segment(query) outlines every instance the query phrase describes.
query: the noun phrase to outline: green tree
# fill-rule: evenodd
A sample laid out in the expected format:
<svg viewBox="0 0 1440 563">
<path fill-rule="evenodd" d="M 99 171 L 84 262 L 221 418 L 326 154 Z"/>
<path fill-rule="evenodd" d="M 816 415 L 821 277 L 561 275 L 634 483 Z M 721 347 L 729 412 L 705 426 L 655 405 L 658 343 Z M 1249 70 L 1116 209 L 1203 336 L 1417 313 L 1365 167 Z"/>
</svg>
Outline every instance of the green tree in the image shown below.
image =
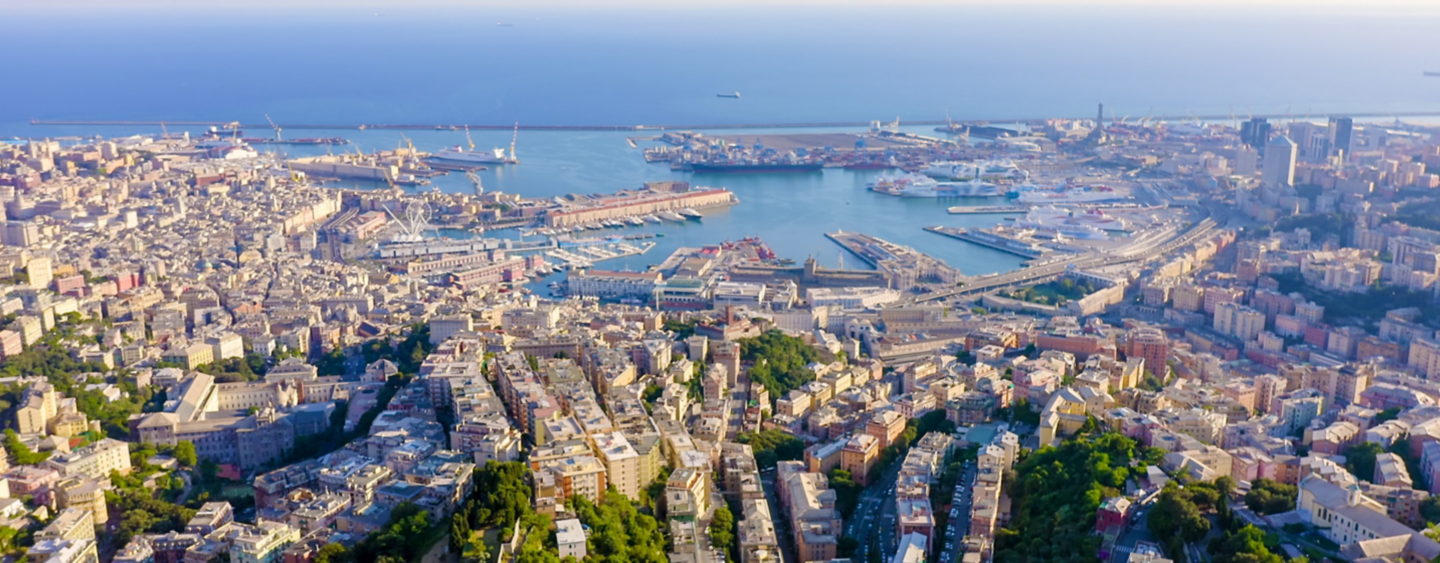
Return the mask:
<svg viewBox="0 0 1440 563">
<path fill-rule="evenodd" d="M 349 563 L 353 561 L 353 555 L 347 547 L 337 543 L 329 543 L 322 547 L 317 552 L 311 563 Z"/>
<path fill-rule="evenodd" d="M 1298 496 L 1298 488 L 1292 485 L 1288 485 L 1264 478 L 1260 478 L 1252 482 L 1251 488 L 1245 497 L 1246 506 L 1256 513 L 1263 515 L 1276 514 L 1293 510 Z"/>
<path fill-rule="evenodd" d="M 50 456 L 51 452 L 34 452 L 29 447 L 22 443 L 14 430 L 6 429 L 4 432 L 4 442 L 5 448 L 10 454 L 17 465 L 37 465 L 47 460 Z"/>
<path fill-rule="evenodd" d="M 1220 537 L 1214 538 L 1207 549 L 1212 554 L 1214 563 L 1283 563 L 1284 559 L 1278 555 L 1271 552 L 1265 544 L 1265 533 L 1252 525 L 1247 525 L 1232 533 L 1227 533 Z"/>
<path fill-rule="evenodd" d="M 195 467 L 198 462 L 196 449 L 192 441 L 182 440 L 176 444 L 173 452 L 173 456 L 177 462 L 183 466 L 191 468 Z"/>
<path fill-rule="evenodd" d="M 722 506 L 714 512 L 709 528 L 710 535 L 713 543 L 719 548 L 725 551 L 729 560 L 738 561 L 738 548 L 735 527 L 735 519 L 728 507 Z"/>
<path fill-rule="evenodd" d="M 850 471 L 843 469 L 835 468 L 828 474 L 828 483 L 830 488 L 836 492 L 836 505 L 844 518 L 849 520 L 858 506 L 860 496 L 864 488 L 855 481 Z"/>
<path fill-rule="evenodd" d="M 1376 443 L 1367 441 L 1349 447 L 1343 453 L 1346 459 L 1346 467 L 1355 477 L 1367 481 L 1373 481 L 1377 455 L 1385 452 L 1383 447 Z"/>
<path fill-rule="evenodd" d="M 750 445 L 760 468 L 774 468 L 778 461 L 786 461 L 799 460 L 803 458 L 805 446 L 804 442 L 798 438 L 784 431 L 775 429 L 768 429 L 757 432 L 743 432 L 737 436 L 736 441 L 740 443 Z"/>
<path fill-rule="evenodd" d="M 807 366 L 819 360 L 819 352 L 799 338 L 788 336 L 778 330 L 770 330 L 757 337 L 740 339 L 742 360 L 751 365 L 749 372 L 750 379 L 763 385 L 768 391 L 773 402 L 790 391 L 814 380 L 816 375 Z"/>
</svg>

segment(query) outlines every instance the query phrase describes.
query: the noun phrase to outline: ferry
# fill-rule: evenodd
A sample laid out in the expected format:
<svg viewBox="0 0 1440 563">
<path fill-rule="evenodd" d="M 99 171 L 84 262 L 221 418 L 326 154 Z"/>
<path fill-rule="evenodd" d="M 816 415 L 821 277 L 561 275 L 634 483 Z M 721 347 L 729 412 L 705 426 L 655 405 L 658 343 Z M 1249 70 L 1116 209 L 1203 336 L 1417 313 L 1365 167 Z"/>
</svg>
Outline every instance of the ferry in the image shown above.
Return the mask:
<svg viewBox="0 0 1440 563">
<path fill-rule="evenodd" d="M 870 190 L 888 195 L 910 198 L 973 197 L 994 197 L 1002 194 L 994 184 L 978 180 L 969 180 L 961 182 L 938 182 L 926 175 L 908 174 L 883 175 L 867 185 Z"/>
<path fill-rule="evenodd" d="M 1028 179 L 1029 174 L 1007 159 L 992 161 L 963 162 L 949 161 L 932 162 L 923 170 L 923 174 L 932 178 L 944 180 L 983 180 L 992 181 L 999 180 L 1022 181 Z"/>
<path fill-rule="evenodd" d="M 1115 190 L 1107 186 L 1086 186 L 1082 187 L 1067 187 L 1059 189 L 1035 189 L 1020 192 L 1017 200 L 1022 203 L 1039 205 L 1073 203 L 1093 203 L 1124 199 L 1128 199 L 1130 195 Z"/>
<path fill-rule="evenodd" d="M 515 155 L 515 144 L 518 137 L 518 123 L 507 155 L 503 148 L 496 148 L 489 151 L 476 151 L 467 126 L 465 130 L 466 138 L 469 148 L 458 145 L 454 147 L 440 150 L 431 155 L 432 159 L 443 161 L 482 164 L 518 164 L 519 162 Z"/>
</svg>

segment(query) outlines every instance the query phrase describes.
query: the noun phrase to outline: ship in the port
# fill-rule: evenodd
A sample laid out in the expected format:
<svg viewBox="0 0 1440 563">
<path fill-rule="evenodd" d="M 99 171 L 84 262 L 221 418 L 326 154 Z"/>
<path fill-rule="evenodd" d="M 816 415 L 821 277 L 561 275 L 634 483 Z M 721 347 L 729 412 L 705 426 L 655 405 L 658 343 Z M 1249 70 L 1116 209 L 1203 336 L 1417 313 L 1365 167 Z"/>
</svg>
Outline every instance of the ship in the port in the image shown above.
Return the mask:
<svg viewBox="0 0 1440 563">
<path fill-rule="evenodd" d="M 1440 71 L 1425 71 L 1424 70 L 1423 75 L 1429 77 L 1440 77 Z"/>
<path fill-rule="evenodd" d="M 716 97 L 723 98 L 740 99 L 741 95 L 738 91 L 731 93 L 718 93 Z"/>
<path fill-rule="evenodd" d="M 458 146 L 438 151 L 432 154 L 430 158 L 442 161 L 476 164 L 518 164 L 519 162 L 515 155 L 515 145 L 518 138 L 518 125 L 517 123 L 508 154 L 501 148 L 496 148 L 489 151 L 477 151 L 467 126 L 465 131 L 468 149 L 463 146 Z"/>
<path fill-rule="evenodd" d="M 1076 203 L 1096 203 L 1130 198 L 1128 194 L 1103 185 L 1094 186 L 1071 186 L 1058 189 L 1044 189 L 1034 188 L 1020 191 L 1018 198 L 1019 202 L 1028 204 L 1045 205 Z"/>
<path fill-rule="evenodd" d="M 824 167 L 823 163 L 797 162 L 779 162 L 712 161 L 711 162 L 694 162 L 687 164 L 691 171 L 697 173 L 800 173 L 821 171 Z"/>
<path fill-rule="evenodd" d="M 1008 159 L 1001 160 L 968 162 L 946 161 L 932 162 L 922 171 L 923 175 L 942 180 L 1025 181 L 1030 174 Z"/>
<path fill-rule="evenodd" d="M 866 185 L 872 191 L 888 195 L 909 198 L 981 197 L 995 197 L 1002 194 L 995 184 L 978 180 L 970 180 L 959 182 L 939 182 L 932 178 L 919 174 L 904 173 L 893 175 L 883 175 Z"/>
<path fill-rule="evenodd" d="M 1100 210 L 1071 210 L 1048 206 L 1031 209 L 1025 216 L 1014 221 L 1017 227 L 1033 229 L 1040 233 L 1055 235 L 1078 239 L 1095 240 L 1109 240 L 1109 231 L 1124 231 L 1126 226 L 1123 220 L 1109 215 Z"/>
</svg>

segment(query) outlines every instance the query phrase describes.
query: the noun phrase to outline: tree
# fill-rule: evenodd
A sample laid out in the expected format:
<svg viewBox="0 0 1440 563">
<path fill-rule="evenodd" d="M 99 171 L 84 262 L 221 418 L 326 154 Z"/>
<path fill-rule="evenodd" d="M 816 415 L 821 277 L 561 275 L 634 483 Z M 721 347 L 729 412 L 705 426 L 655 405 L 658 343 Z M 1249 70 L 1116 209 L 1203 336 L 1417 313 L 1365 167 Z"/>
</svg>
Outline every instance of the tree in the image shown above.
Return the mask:
<svg viewBox="0 0 1440 563">
<path fill-rule="evenodd" d="M 775 466 L 778 461 L 802 460 L 804 454 L 805 444 L 802 440 L 784 431 L 775 429 L 769 429 L 758 432 L 744 432 L 737 436 L 736 441 L 742 444 L 750 444 L 759 468 L 770 468 Z"/>
<path fill-rule="evenodd" d="M 712 541 L 717 547 L 726 551 L 729 560 L 734 561 L 738 560 L 738 548 L 736 542 L 735 522 L 734 517 L 728 507 L 722 506 L 715 511 L 709 529 Z"/>
<path fill-rule="evenodd" d="M 1214 555 L 1213 562 L 1218 563 L 1283 563 L 1284 559 L 1278 555 L 1271 552 L 1265 545 L 1265 533 L 1252 525 L 1247 525 L 1232 533 L 1227 533 L 1211 541 L 1207 551 Z"/>
<path fill-rule="evenodd" d="M 828 476 L 829 487 L 836 492 L 836 505 L 841 513 L 842 517 L 848 520 L 854 513 L 858 506 L 860 496 L 864 488 L 853 480 L 851 472 L 844 469 L 836 468 L 831 470 Z"/>
<path fill-rule="evenodd" d="M 1383 447 L 1376 443 L 1367 441 L 1357 444 L 1346 449 L 1343 454 L 1346 459 L 1346 466 L 1356 478 L 1368 481 L 1373 481 L 1376 462 L 1376 457 L 1384 451 Z"/>
<path fill-rule="evenodd" d="M 196 449 L 192 441 L 182 440 L 176 444 L 173 452 L 173 456 L 177 462 L 183 466 L 191 468 L 195 467 L 198 462 Z"/>
<path fill-rule="evenodd" d="M 1296 500 L 1298 496 L 1298 490 L 1296 486 L 1284 484 L 1265 478 L 1261 478 L 1252 482 L 1251 490 L 1247 493 L 1245 498 L 1246 506 L 1258 514 L 1268 515 L 1286 512 L 1294 509 Z"/>
<path fill-rule="evenodd" d="M 4 442 L 5 448 L 10 454 L 17 465 L 37 465 L 43 462 L 50 457 L 50 452 L 34 452 L 29 447 L 22 443 L 14 430 L 6 429 L 4 432 Z"/>
<path fill-rule="evenodd" d="M 343 545 L 336 543 L 328 543 L 320 549 L 312 559 L 312 563 L 350 563 L 353 559 L 353 554 Z"/>
<path fill-rule="evenodd" d="M 749 372 L 750 379 L 765 386 L 773 401 L 790 391 L 814 380 L 816 375 L 807 366 L 819 360 L 819 353 L 799 338 L 788 336 L 778 330 L 770 330 L 757 337 L 739 339 L 742 360 L 752 365 Z"/>
</svg>

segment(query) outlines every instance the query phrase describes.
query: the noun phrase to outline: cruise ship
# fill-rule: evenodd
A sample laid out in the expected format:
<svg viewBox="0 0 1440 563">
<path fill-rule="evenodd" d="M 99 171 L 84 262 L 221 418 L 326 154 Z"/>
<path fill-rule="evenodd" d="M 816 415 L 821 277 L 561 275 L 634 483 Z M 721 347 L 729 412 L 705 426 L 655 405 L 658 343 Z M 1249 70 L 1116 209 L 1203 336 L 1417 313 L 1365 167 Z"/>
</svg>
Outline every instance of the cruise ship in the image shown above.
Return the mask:
<svg viewBox="0 0 1440 563">
<path fill-rule="evenodd" d="M 908 174 L 883 175 L 867 185 L 869 189 L 878 193 L 907 198 L 981 197 L 995 197 L 1001 195 L 1000 189 L 994 184 L 978 180 L 970 180 L 959 182 L 938 182 L 934 179 L 924 175 Z"/>
<path fill-rule="evenodd" d="M 992 161 L 962 162 L 949 161 L 933 162 L 923 171 L 924 175 L 934 178 L 946 180 L 981 180 L 994 181 L 998 180 L 1021 181 L 1028 179 L 1029 174 L 1017 166 L 1009 159 Z"/>
<path fill-rule="evenodd" d="M 1087 186 L 1083 187 L 1068 187 L 1060 189 L 1033 189 L 1021 192 L 1018 197 L 1019 202 L 1028 204 L 1043 205 L 1073 203 L 1094 203 L 1124 199 L 1128 199 L 1130 195 L 1115 190 L 1107 186 Z"/>
<path fill-rule="evenodd" d="M 1092 240 L 1109 240 L 1109 231 L 1121 231 L 1126 227 L 1123 221 L 1098 210 L 1078 210 L 1074 211 L 1053 207 L 1043 207 L 1030 210 L 1026 216 L 1015 221 L 1017 227 L 1033 229 L 1038 232 L 1059 234 L 1070 238 Z"/>
</svg>

